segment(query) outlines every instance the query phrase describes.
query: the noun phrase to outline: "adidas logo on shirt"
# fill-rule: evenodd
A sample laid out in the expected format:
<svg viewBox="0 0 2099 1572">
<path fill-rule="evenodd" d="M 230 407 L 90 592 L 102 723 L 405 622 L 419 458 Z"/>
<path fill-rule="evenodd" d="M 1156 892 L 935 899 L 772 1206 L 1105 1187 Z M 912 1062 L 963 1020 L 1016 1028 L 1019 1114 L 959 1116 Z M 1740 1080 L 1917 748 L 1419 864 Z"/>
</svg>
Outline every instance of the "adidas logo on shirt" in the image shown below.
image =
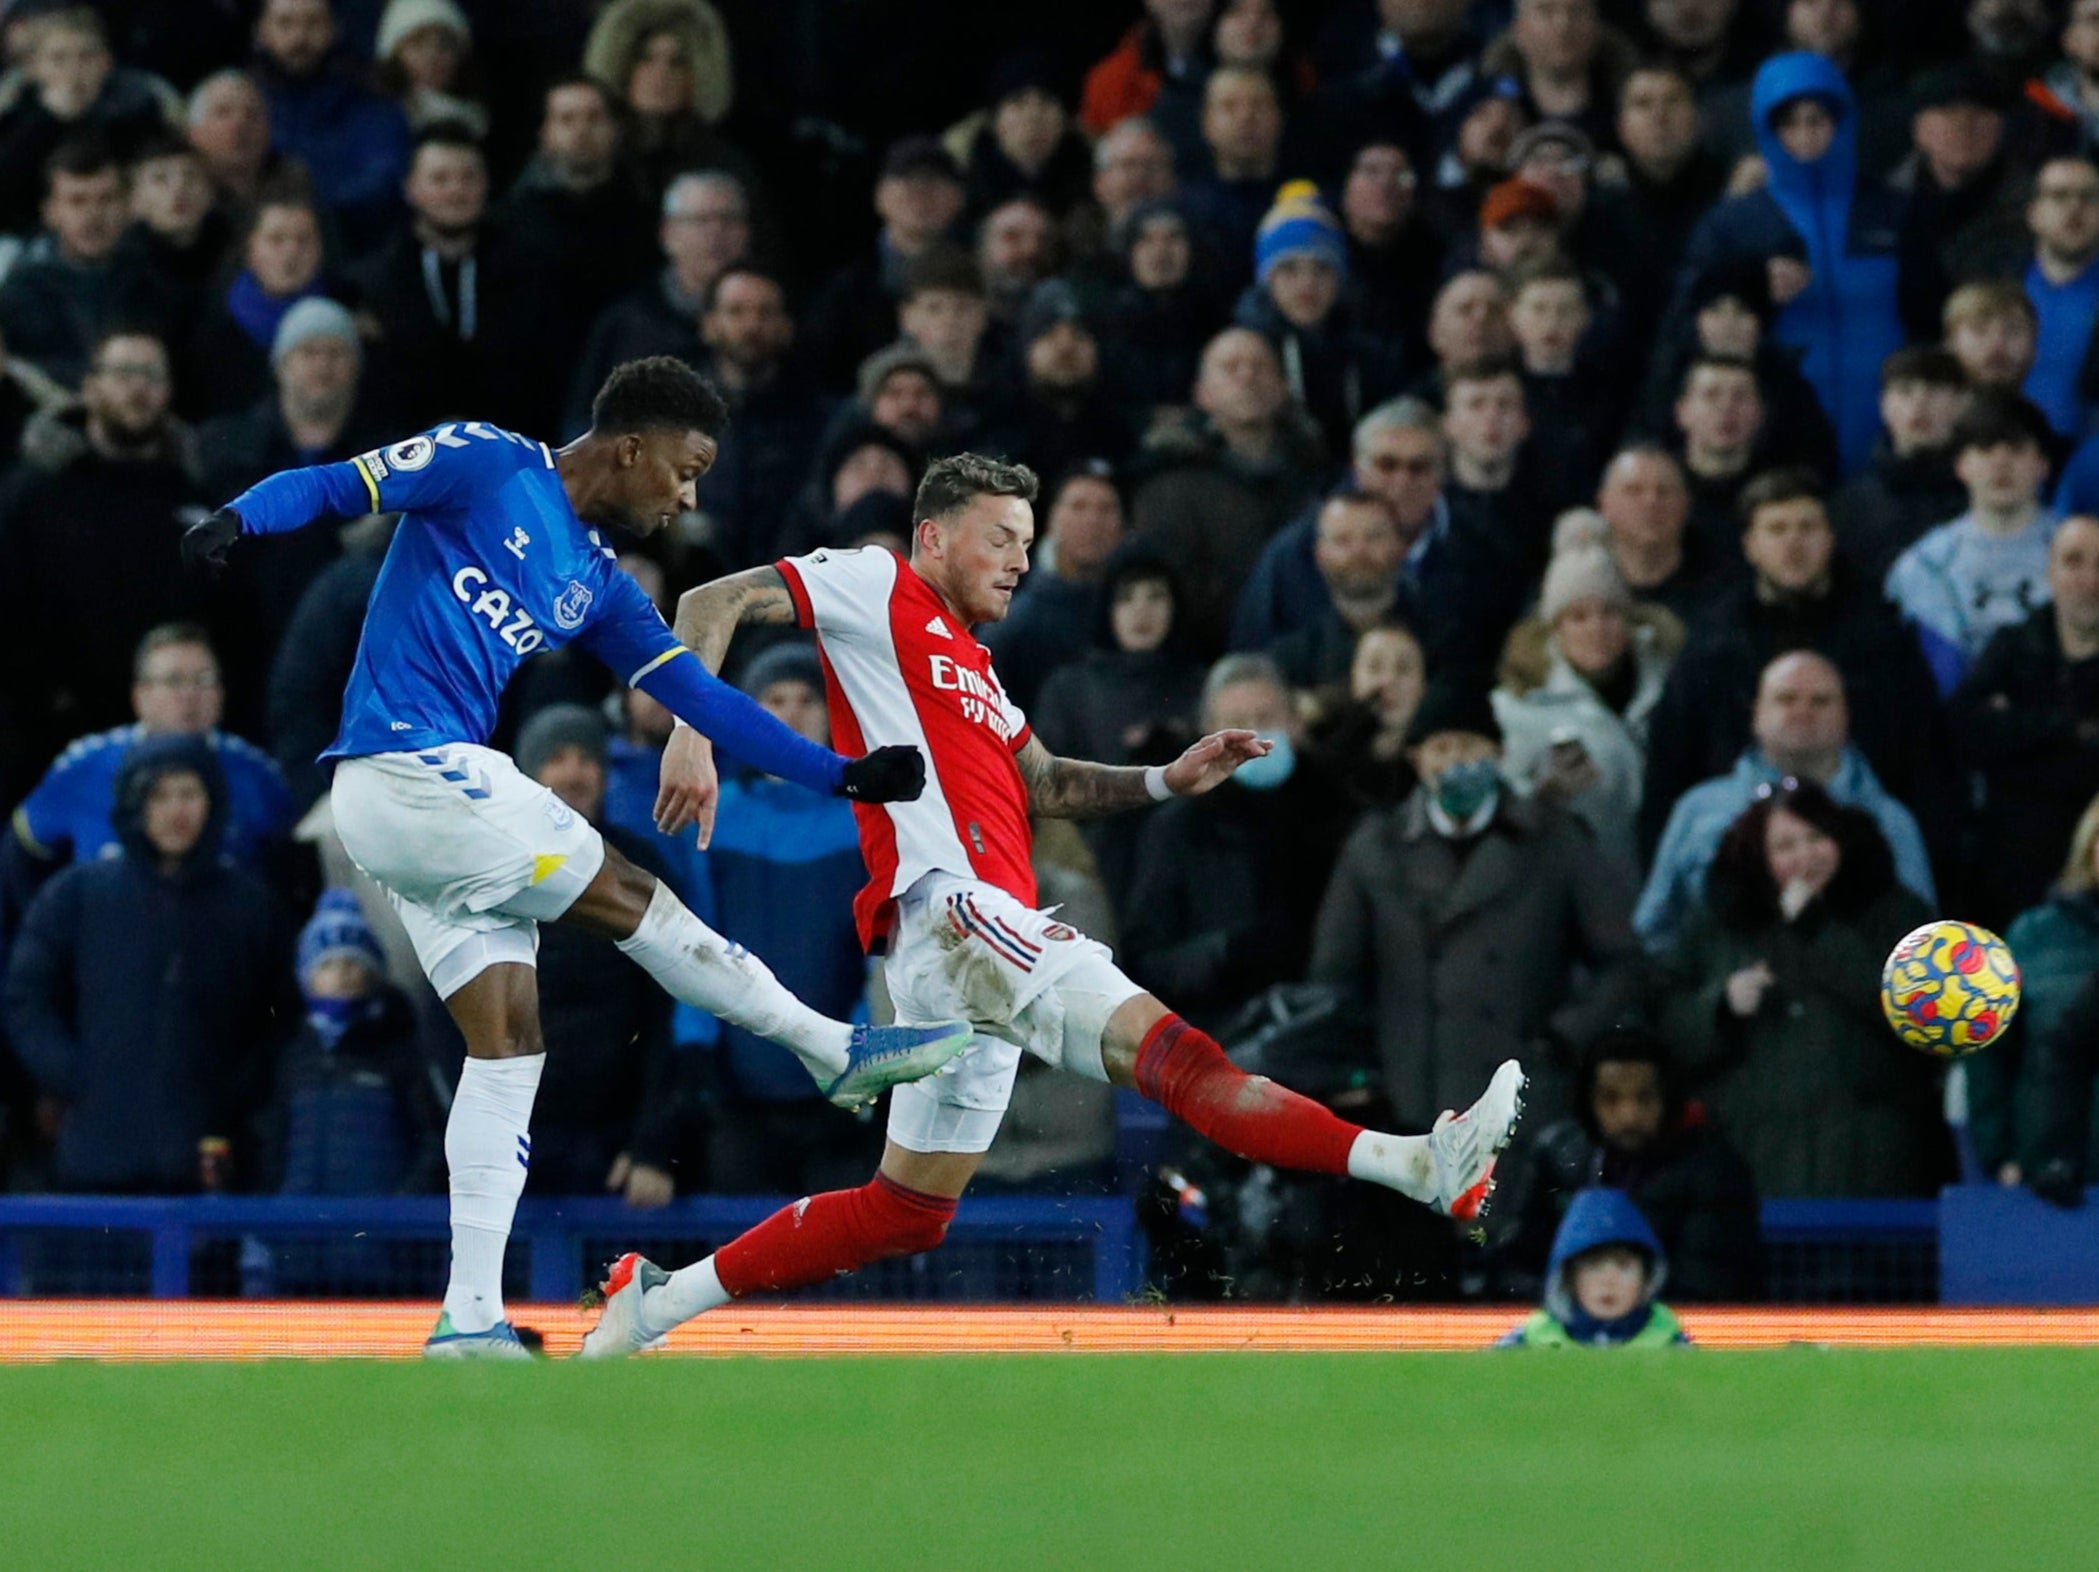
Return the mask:
<svg viewBox="0 0 2099 1572">
<path fill-rule="evenodd" d="M 943 638 L 952 638 L 952 634 L 946 625 L 943 618 L 936 615 L 926 626 L 925 631 Z"/>
</svg>

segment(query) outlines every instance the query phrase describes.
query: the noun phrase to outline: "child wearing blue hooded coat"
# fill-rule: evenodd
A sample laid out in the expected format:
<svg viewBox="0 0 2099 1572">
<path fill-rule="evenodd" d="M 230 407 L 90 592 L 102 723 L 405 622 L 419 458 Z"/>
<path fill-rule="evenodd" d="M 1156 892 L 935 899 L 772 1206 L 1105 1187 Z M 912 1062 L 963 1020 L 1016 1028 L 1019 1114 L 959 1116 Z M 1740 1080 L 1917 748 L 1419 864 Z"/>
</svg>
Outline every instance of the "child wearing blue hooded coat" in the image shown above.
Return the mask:
<svg viewBox="0 0 2099 1572">
<path fill-rule="evenodd" d="M 1549 1260 L 1543 1306 L 1496 1342 L 1498 1347 L 1678 1346 L 1690 1343 L 1674 1312 L 1656 1298 L 1666 1276 L 1666 1261 L 1658 1238 L 1629 1196 L 1621 1190 L 1597 1186 L 1576 1194 L 1557 1232 Z"/>
</svg>

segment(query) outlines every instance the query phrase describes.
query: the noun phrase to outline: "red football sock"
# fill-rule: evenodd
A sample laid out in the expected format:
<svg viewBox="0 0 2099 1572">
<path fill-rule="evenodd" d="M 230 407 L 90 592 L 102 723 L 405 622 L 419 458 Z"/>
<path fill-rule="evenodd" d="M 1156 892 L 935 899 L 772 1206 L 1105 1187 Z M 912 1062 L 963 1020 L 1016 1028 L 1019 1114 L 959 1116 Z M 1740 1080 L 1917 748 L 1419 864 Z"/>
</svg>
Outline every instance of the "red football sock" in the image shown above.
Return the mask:
<svg viewBox="0 0 2099 1572">
<path fill-rule="evenodd" d="M 1135 1073 L 1138 1090 L 1213 1141 L 1242 1158 L 1279 1167 L 1346 1175 L 1350 1150 L 1362 1127 L 1343 1121 L 1320 1104 L 1262 1077 L 1252 1077 L 1231 1064 L 1216 1041 L 1175 1015 L 1168 1015 L 1153 1026 L 1141 1045 Z"/>
<path fill-rule="evenodd" d="M 866 1186 L 807 1197 L 780 1211 L 715 1252 L 715 1269 L 724 1290 L 736 1298 L 759 1292 L 779 1292 L 819 1283 L 879 1259 L 929 1250 L 940 1243 L 957 1209 L 956 1199 L 917 1192 L 879 1174 Z"/>
</svg>

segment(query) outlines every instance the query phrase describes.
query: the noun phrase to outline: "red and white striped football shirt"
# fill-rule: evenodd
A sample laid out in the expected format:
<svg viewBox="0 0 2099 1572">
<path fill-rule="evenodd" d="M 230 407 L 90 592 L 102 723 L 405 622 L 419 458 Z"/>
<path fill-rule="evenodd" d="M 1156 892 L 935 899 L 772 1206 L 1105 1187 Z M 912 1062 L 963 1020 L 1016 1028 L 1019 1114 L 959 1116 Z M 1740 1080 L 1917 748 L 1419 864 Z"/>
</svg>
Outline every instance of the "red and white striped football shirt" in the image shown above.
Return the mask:
<svg viewBox="0 0 2099 1572">
<path fill-rule="evenodd" d="M 1026 720 L 999 683 L 988 653 L 919 573 L 887 548 L 870 547 L 843 551 L 823 550 L 778 562 L 803 627 L 815 630 L 824 668 L 834 747 L 851 756 L 896 743 L 916 745 L 929 761 L 927 789 L 917 802 L 854 806 L 870 882 L 854 903 L 861 942 L 870 948 L 891 929 L 895 899 L 927 872 L 942 871 L 992 884 L 1031 907 L 1036 904 L 1027 788 L 1014 758 L 1031 736 Z"/>
</svg>

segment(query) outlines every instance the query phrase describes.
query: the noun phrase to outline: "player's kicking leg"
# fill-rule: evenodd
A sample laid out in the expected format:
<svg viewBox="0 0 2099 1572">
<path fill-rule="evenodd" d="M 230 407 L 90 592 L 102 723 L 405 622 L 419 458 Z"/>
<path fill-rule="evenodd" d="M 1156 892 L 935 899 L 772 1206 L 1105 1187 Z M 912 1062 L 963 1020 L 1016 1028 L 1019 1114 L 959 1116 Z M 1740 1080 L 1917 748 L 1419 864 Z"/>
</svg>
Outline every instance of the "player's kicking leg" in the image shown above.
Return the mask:
<svg viewBox="0 0 2099 1572">
<path fill-rule="evenodd" d="M 1140 1091 L 1237 1155 L 1275 1166 L 1348 1175 L 1384 1185 L 1457 1219 L 1476 1220 L 1491 1193 L 1494 1168 L 1520 1117 L 1525 1078 L 1514 1060 L 1500 1066 L 1482 1097 L 1464 1112 L 1445 1111 L 1428 1136 L 1394 1136 L 1348 1124 L 1322 1105 L 1233 1067 L 1215 1042 L 1121 979 L 1102 954 L 1093 976 L 1075 975 L 1057 1031 L 1066 1067 Z M 1009 1090 L 1018 1049 L 986 1040 L 957 1073 L 905 1089 L 892 1100 L 890 1142 L 879 1172 L 868 1186 L 804 1198 L 694 1265 L 673 1273 L 632 1252 L 616 1261 L 602 1287 L 604 1312 L 582 1346 L 583 1358 L 620 1357 L 654 1348 L 680 1322 L 749 1294 L 782 1292 L 817 1283 L 883 1258 L 931 1249 L 941 1241 L 998 1122 L 1001 1084 Z M 1069 1021 L 1094 1007 L 1097 1034 L 1071 1032 Z"/>
<path fill-rule="evenodd" d="M 813 1010 L 777 981 L 764 962 L 707 927 L 664 885 L 606 845 L 603 867 L 562 918 L 608 936 L 676 998 L 789 1049 L 801 1060 L 832 1103 L 849 1108 L 859 1106 L 891 1088 L 936 1073 L 969 1047 L 971 1029 L 962 1021 L 874 1026 L 842 1023 Z"/>
</svg>

